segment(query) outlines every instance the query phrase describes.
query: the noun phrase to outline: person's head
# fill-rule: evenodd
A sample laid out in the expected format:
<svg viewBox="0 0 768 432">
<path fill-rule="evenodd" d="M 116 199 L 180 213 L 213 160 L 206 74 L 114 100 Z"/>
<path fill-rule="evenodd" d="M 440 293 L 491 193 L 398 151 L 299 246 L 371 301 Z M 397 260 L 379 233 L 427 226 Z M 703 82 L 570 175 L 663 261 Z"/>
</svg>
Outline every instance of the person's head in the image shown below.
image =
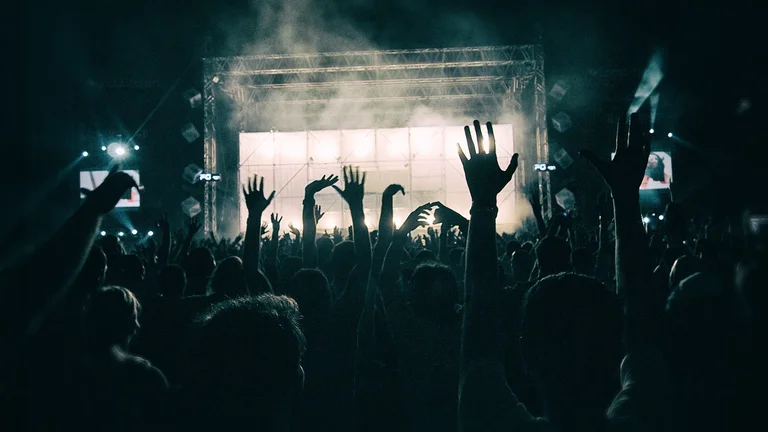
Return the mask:
<svg viewBox="0 0 768 432">
<path fill-rule="evenodd" d="M 619 385 L 618 373 L 623 351 L 622 346 L 623 315 L 620 299 L 598 279 L 573 273 L 561 273 L 543 278 L 528 291 L 523 307 L 523 317 L 521 335 L 521 346 L 525 365 L 546 400 L 555 399 L 562 401 L 569 398 L 573 401 L 578 400 L 584 410 L 604 412 L 611 401 Z"/>
<path fill-rule="evenodd" d="M 186 276 L 184 270 L 181 266 L 173 264 L 164 267 L 159 271 L 158 278 L 158 282 L 160 291 L 164 297 L 172 299 L 177 299 L 184 296 L 186 285 Z"/>
<path fill-rule="evenodd" d="M 719 263 L 719 253 L 718 249 L 716 245 L 712 240 L 705 238 L 701 238 L 696 242 L 695 255 L 700 259 L 706 263 L 715 265 Z"/>
<path fill-rule="evenodd" d="M 302 269 L 293 276 L 288 287 L 286 294 L 295 300 L 303 314 L 308 320 L 312 320 L 323 317 L 329 312 L 332 304 L 332 297 L 328 281 L 324 274 L 320 271 L 316 269 Z"/>
<path fill-rule="evenodd" d="M 102 237 L 96 242 L 107 256 L 116 255 L 121 255 L 125 252 L 123 247 L 118 237 L 113 235 L 107 235 Z"/>
<path fill-rule="evenodd" d="M 663 158 L 659 154 L 651 153 L 648 160 L 645 174 L 653 180 L 656 181 L 665 181 L 664 173 L 665 167 Z"/>
<path fill-rule="evenodd" d="M 694 274 L 705 270 L 704 266 L 701 260 L 695 257 L 688 255 L 683 255 L 675 261 L 671 269 L 669 277 L 669 287 L 672 291 L 683 280 Z"/>
<path fill-rule="evenodd" d="M 536 256 L 539 266 L 539 274 L 541 277 L 571 270 L 571 264 L 570 260 L 571 250 L 569 244 L 563 239 L 556 237 L 544 237 L 536 247 Z"/>
<path fill-rule="evenodd" d="M 346 281 L 355 264 L 355 254 L 354 243 L 350 241 L 344 241 L 334 246 L 333 250 L 332 259 L 332 265 L 335 283 L 337 278 L 340 281 Z"/>
<path fill-rule="evenodd" d="M 80 283 L 91 288 L 99 287 L 103 285 L 106 278 L 107 266 L 107 257 L 99 246 L 94 246 L 91 250 L 78 276 L 78 283 Z"/>
<path fill-rule="evenodd" d="M 587 248 L 575 248 L 571 254 L 571 264 L 572 262 L 574 272 L 586 275 L 593 275 L 596 263 L 596 258 Z"/>
<path fill-rule="evenodd" d="M 735 274 L 735 284 L 738 301 L 739 300 L 743 317 L 746 321 L 759 322 L 763 327 L 768 321 L 768 290 L 765 289 L 768 284 L 768 260 L 763 256 L 758 256 L 743 260 L 738 265 Z"/>
<path fill-rule="evenodd" d="M 410 279 L 408 294 L 408 303 L 416 316 L 438 322 L 450 322 L 458 317 L 457 307 L 461 302 L 461 293 L 455 276 L 449 267 L 433 262 L 423 262 L 417 266 Z"/>
<path fill-rule="evenodd" d="M 532 242 L 528 241 L 526 241 L 521 245 L 521 249 L 522 249 L 530 253 L 533 253 L 534 245 Z"/>
<path fill-rule="evenodd" d="M 134 288 L 139 284 L 144 281 L 145 275 L 145 270 L 144 265 L 140 257 L 134 254 L 130 254 L 122 256 L 122 270 L 124 282 L 129 288 Z"/>
<path fill-rule="evenodd" d="M 431 250 L 425 249 L 420 249 L 414 258 L 414 263 L 418 265 L 419 264 L 427 262 L 436 262 L 437 258 L 435 254 Z"/>
<path fill-rule="evenodd" d="M 674 245 L 666 248 L 662 254 L 661 263 L 665 269 L 670 270 L 678 258 L 689 253 L 689 251 L 686 246 L 682 245 Z"/>
<path fill-rule="evenodd" d="M 534 261 L 530 254 L 524 250 L 521 249 L 514 252 L 511 257 L 511 267 L 512 275 L 516 282 L 528 281 L 534 265 Z"/>
<path fill-rule="evenodd" d="M 220 262 L 211 275 L 207 290 L 207 295 L 217 294 L 232 297 L 248 296 L 249 292 L 244 272 L 242 260 L 238 257 L 228 257 Z"/>
<path fill-rule="evenodd" d="M 125 288 L 114 286 L 109 286 L 98 289 L 89 296 L 85 312 L 85 324 L 89 342 L 93 348 L 104 348 L 117 345 L 126 347 L 139 328 L 138 317 L 140 305 L 133 293 Z"/>
<path fill-rule="evenodd" d="M 187 295 L 200 295 L 205 294 L 209 279 L 213 271 L 216 267 L 216 261 L 211 251 L 207 248 L 195 248 L 190 251 L 183 264 L 187 278 L 188 286 Z"/>
<path fill-rule="evenodd" d="M 464 264 L 464 248 L 453 248 L 449 253 L 449 260 L 451 267 L 456 268 L 462 268 Z"/>
<path fill-rule="evenodd" d="M 322 263 L 330 261 L 334 250 L 335 245 L 333 241 L 330 237 L 323 236 L 319 238 L 316 242 L 318 253 L 318 260 Z"/>
<path fill-rule="evenodd" d="M 510 257 L 511 257 L 513 253 L 514 253 L 521 248 L 521 244 L 518 241 L 512 240 L 506 243 L 506 255 Z"/>
<path fill-rule="evenodd" d="M 193 401 L 201 407 L 202 412 L 197 412 L 203 419 L 240 420 L 250 419 L 266 430 L 290 420 L 288 411 L 293 399 L 303 387 L 304 373 L 300 363 L 307 343 L 299 323 L 301 318 L 298 306 L 294 300 L 284 296 L 263 294 L 258 296 L 228 300 L 215 304 L 198 319 L 188 340 L 188 377 L 183 384 Z"/>
</svg>

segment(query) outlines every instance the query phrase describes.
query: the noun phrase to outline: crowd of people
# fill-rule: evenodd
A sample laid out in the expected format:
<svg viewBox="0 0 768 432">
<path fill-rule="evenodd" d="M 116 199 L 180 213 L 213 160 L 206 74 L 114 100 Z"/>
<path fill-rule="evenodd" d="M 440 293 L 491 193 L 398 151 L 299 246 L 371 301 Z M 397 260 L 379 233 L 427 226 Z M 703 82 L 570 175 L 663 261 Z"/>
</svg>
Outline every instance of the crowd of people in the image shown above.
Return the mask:
<svg viewBox="0 0 768 432">
<path fill-rule="evenodd" d="M 600 218 L 591 234 L 560 213 L 546 221 L 536 194 L 528 195 L 536 218 L 533 232 L 496 233 L 497 195 L 512 178 L 519 162 L 516 154 L 505 169 L 499 168 L 492 125 L 465 127 L 468 153 L 458 149 L 472 203 L 468 219 L 439 202 L 423 203 L 398 227 L 393 220 L 393 196 L 408 192 L 396 183 L 383 190 L 378 228 L 370 233 L 364 218 L 365 173 L 347 166 L 342 178 L 327 175 L 305 186 L 302 230 L 285 226 L 278 214 L 261 223 L 276 192 L 265 191 L 263 178 L 250 180 L 243 191 L 248 212 L 247 233 L 231 241 L 212 237 L 196 241 L 201 226 L 194 221 L 177 237 L 164 216 L 158 224 L 161 241 L 127 252 L 116 236 L 97 237 L 101 221 L 126 191 L 137 186 L 129 175 L 115 169 L 54 236 L 31 257 L 2 272 L 4 373 L 0 381 L 6 430 L 79 430 L 454 431 L 760 430 L 765 358 L 766 267 L 761 241 L 743 230 L 693 226 L 678 203 L 669 203 L 663 227 L 649 234 L 640 219 L 639 194 L 651 148 L 647 128 L 633 116 L 620 124 L 614 159 L 606 161 L 584 152 L 610 190 L 599 198 Z M 314 199 L 318 192 L 333 187 L 347 203 L 353 222 L 347 233 L 317 234 L 317 221 L 324 216 Z"/>
</svg>

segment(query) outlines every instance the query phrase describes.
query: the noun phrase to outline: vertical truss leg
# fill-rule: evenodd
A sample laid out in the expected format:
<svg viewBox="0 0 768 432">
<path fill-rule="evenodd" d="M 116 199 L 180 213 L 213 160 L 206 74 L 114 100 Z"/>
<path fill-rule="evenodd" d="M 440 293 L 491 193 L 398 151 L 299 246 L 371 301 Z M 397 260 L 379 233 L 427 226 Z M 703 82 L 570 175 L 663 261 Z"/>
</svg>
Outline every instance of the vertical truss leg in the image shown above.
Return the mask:
<svg viewBox="0 0 768 432">
<path fill-rule="evenodd" d="M 216 156 L 217 150 L 215 128 L 215 98 L 213 86 L 213 76 L 206 61 L 204 68 L 204 82 L 203 84 L 204 92 L 204 169 L 208 172 L 218 172 L 216 168 Z M 215 182 L 206 182 L 204 186 L 204 201 L 203 205 L 204 217 L 204 229 L 206 236 L 210 233 L 217 234 L 216 195 L 216 191 Z"/>
<path fill-rule="evenodd" d="M 542 45 L 535 46 L 534 89 L 534 117 L 536 144 L 536 149 L 538 158 L 538 162 L 549 163 L 549 155 L 547 125 L 546 110 L 546 90 L 544 72 L 544 55 Z M 540 176 L 540 189 L 543 215 L 547 219 L 551 218 L 552 214 L 550 182 L 549 172 Z"/>
</svg>

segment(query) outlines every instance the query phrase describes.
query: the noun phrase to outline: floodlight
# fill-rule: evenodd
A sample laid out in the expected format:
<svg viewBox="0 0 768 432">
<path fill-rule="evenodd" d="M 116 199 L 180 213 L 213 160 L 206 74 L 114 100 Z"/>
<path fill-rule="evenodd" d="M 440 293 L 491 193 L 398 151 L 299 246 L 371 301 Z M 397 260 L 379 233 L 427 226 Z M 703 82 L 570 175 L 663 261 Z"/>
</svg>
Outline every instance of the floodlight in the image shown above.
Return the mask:
<svg viewBox="0 0 768 432">
<path fill-rule="evenodd" d="M 655 132 L 653 128 L 652 127 L 649 131 L 650 134 L 653 134 Z"/>
<path fill-rule="evenodd" d="M 667 135 L 669 138 L 673 137 L 673 133 L 671 132 L 670 131 Z"/>
<path fill-rule="evenodd" d="M 137 235 L 138 233 L 139 232 L 135 229 L 134 228 L 131 232 L 132 235 Z"/>
<path fill-rule="evenodd" d="M 86 151 L 83 151 L 82 154 L 83 157 L 88 157 L 89 155 L 90 154 Z"/>
<path fill-rule="evenodd" d="M 643 223 L 648 224 L 650 222 L 650 218 L 646 217 L 643 217 L 642 219 Z"/>
<path fill-rule="evenodd" d="M 134 150 L 138 151 L 140 149 L 139 145 L 134 145 Z"/>
<path fill-rule="evenodd" d="M 102 236 L 106 236 L 106 232 L 105 231 L 101 231 L 100 234 Z"/>
<path fill-rule="evenodd" d="M 658 218 L 660 220 L 664 220 L 664 215 L 659 215 Z"/>
<path fill-rule="evenodd" d="M 121 237 L 123 237 L 125 235 L 124 232 L 120 231 L 119 233 L 118 231 L 118 236 Z"/>
<path fill-rule="evenodd" d="M 152 236 L 154 235 L 154 232 L 152 231 L 148 231 L 147 235 L 151 237 Z"/>
</svg>

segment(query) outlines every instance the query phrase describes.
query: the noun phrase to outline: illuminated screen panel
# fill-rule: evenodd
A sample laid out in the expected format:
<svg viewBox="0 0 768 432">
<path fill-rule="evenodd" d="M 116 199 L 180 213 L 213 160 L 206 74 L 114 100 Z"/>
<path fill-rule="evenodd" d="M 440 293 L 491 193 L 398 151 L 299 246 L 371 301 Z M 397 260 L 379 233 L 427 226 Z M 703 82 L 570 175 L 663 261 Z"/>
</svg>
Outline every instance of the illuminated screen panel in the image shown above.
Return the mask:
<svg viewBox="0 0 768 432">
<path fill-rule="evenodd" d="M 659 151 L 654 151 L 650 153 L 644 177 L 639 190 L 669 189 L 672 181 L 672 159 L 670 153 Z M 611 153 L 612 160 L 616 153 Z"/>
<path fill-rule="evenodd" d="M 80 171 L 80 188 L 84 188 L 89 190 L 93 190 L 101 184 L 110 172 L 102 169 L 97 171 Z M 115 208 L 140 208 L 140 194 L 132 187 L 118 202 Z M 136 182 L 136 184 L 141 184 L 138 170 L 124 170 L 122 171 L 132 176 Z M 85 195 L 81 194 L 81 199 L 85 198 Z"/>
<path fill-rule="evenodd" d="M 407 192 L 406 196 L 396 195 L 394 199 L 394 214 L 396 223 L 401 223 L 413 209 L 424 202 L 439 201 L 468 217 L 471 203 L 457 151 L 457 142 L 467 149 L 463 126 L 309 131 L 299 132 L 261 132 L 240 134 L 240 182 L 244 183 L 255 174 L 265 177 L 266 190 L 276 190 L 276 196 L 271 207 L 264 215 L 264 220 L 268 221 L 270 212 L 278 212 L 283 218 L 283 226 L 287 231 L 287 222 L 301 229 L 302 201 L 306 184 L 325 175 L 342 175 L 342 166 L 354 165 L 367 172 L 365 207 L 366 221 L 373 230 L 377 226 L 380 209 L 380 195 L 389 184 L 395 183 L 403 185 Z M 331 233 L 334 227 L 347 228 L 351 223 L 348 207 L 334 190 L 329 188 L 315 196 L 325 214 L 318 224 L 318 234 Z M 499 196 L 499 215 L 497 226 L 499 231 L 519 226 L 515 210 L 515 182 L 511 182 Z M 514 151 L 512 126 L 508 124 L 494 125 L 500 167 L 506 168 Z M 241 199 L 240 218 L 240 230 L 245 232 L 247 216 L 244 200 Z"/>
</svg>

